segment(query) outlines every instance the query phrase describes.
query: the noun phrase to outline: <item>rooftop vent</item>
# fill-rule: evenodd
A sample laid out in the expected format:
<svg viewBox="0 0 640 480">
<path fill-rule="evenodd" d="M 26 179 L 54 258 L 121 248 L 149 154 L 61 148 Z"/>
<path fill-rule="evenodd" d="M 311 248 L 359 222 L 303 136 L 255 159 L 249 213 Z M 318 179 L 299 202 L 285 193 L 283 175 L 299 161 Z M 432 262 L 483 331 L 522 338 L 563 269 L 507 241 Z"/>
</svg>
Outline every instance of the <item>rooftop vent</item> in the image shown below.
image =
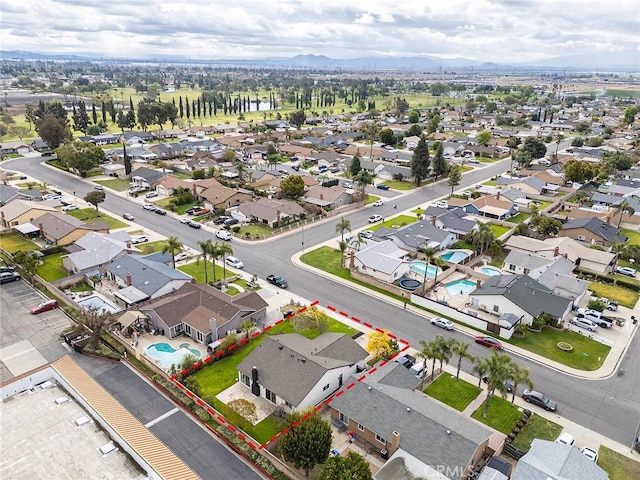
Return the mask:
<svg viewBox="0 0 640 480">
<path fill-rule="evenodd" d="M 108 442 L 110 443 L 106 444 L 99 448 L 99 450 L 103 456 L 104 456 L 115 451 L 118 451 L 118 448 L 112 443 L 114 442 Z"/>
<path fill-rule="evenodd" d="M 68 402 L 70 399 L 66 396 L 62 396 L 55 399 L 54 402 L 58 405 Z"/>
<path fill-rule="evenodd" d="M 74 424 L 75 423 L 77 427 L 79 427 L 88 423 L 90 423 L 90 419 L 86 416 L 82 416 L 74 420 Z"/>
</svg>

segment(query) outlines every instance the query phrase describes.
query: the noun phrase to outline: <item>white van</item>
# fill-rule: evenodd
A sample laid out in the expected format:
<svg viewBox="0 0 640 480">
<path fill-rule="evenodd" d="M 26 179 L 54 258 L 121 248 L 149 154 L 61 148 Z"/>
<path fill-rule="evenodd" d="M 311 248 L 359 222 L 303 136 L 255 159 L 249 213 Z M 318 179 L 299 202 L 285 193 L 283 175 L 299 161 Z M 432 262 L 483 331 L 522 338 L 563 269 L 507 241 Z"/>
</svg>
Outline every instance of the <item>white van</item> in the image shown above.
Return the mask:
<svg viewBox="0 0 640 480">
<path fill-rule="evenodd" d="M 424 375 L 426 375 L 426 366 L 424 361 L 420 361 L 416 363 L 409 369 L 409 373 L 419 378 L 420 378 Z"/>
</svg>

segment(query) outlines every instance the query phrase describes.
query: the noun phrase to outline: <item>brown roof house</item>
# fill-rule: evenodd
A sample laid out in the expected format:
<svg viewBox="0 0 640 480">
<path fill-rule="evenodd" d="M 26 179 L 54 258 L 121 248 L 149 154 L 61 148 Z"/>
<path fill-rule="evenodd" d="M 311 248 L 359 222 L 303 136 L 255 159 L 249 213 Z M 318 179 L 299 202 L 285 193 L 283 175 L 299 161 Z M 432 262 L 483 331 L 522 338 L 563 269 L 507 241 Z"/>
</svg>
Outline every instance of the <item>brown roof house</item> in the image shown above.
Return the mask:
<svg viewBox="0 0 640 480">
<path fill-rule="evenodd" d="M 273 228 L 285 222 L 294 220 L 306 212 L 304 209 L 294 201 L 284 199 L 278 200 L 264 198 L 260 198 L 256 201 L 243 203 L 235 210 L 231 212 L 231 216 L 239 220 L 244 223 L 254 222 L 261 223 Z"/>
<path fill-rule="evenodd" d="M 138 309 L 149 317 L 154 327 L 164 332 L 167 337 L 174 338 L 183 334 L 187 335 L 197 342 L 207 346 L 224 337 L 230 332 L 235 333 L 240 329 L 241 324 L 249 320 L 262 323 L 266 315 L 267 302 L 255 292 L 247 291 L 235 296 L 230 296 L 213 287 L 204 284 L 186 283 L 172 294 Z"/>
<path fill-rule="evenodd" d="M 316 185 L 316 186 L 309 188 L 301 198 L 302 201 L 326 209 L 333 209 L 353 203 L 353 198 L 352 194 L 347 192 L 344 188 L 340 186 L 324 187 L 320 185 Z"/>
<path fill-rule="evenodd" d="M 298 410 L 317 405 L 340 388 L 348 381 L 349 377 L 365 369 L 368 353 L 347 334 L 326 332 L 312 340 L 296 333 L 268 336 L 238 365 L 239 381 L 251 389 L 251 393 L 256 396 L 264 397 L 269 401 L 288 410 Z"/>
<path fill-rule="evenodd" d="M 16 199 L 1 207 L 0 208 L 0 222 L 3 227 L 12 227 L 23 224 L 32 222 L 36 220 L 47 213 L 56 212 L 55 208 L 51 206 L 47 206 L 40 203 Z"/>
<path fill-rule="evenodd" d="M 506 220 L 512 216 L 518 213 L 518 207 L 514 202 L 501 198 L 499 191 L 496 197 L 489 195 L 484 195 L 472 201 L 465 206 L 465 211 L 472 214 L 489 218 L 494 218 L 502 220 Z"/>
<path fill-rule="evenodd" d="M 221 184 L 217 186 L 211 186 L 198 195 L 200 196 L 206 208 L 210 208 L 212 211 L 220 208 L 225 209 L 237 206 L 244 202 L 252 201 L 254 193 L 243 189 L 225 187 Z"/>
<path fill-rule="evenodd" d="M 34 224 L 40 231 L 40 236 L 45 239 L 48 243 L 55 245 L 68 245 L 75 242 L 89 232 L 105 233 L 109 233 L 109 228 L 108 224 L 102 221 L 91 223 L 86 223 L 71 216 L 60 213 L 46 213 L 35 220 Z"/>
</svg>

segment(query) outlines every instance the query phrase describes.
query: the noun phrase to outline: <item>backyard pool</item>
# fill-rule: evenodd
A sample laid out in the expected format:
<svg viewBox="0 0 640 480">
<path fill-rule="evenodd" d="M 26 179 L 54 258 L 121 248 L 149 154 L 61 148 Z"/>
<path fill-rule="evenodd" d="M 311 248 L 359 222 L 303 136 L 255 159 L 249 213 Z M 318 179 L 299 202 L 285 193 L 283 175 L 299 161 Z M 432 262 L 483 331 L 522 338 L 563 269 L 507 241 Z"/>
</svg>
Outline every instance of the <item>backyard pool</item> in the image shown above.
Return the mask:
<svg viewBox="0 0 640 480">
<path fill-rule="evenodd" d="M 174 365 L 178 366 L 186 355 L 191 354 L 195 355 L 198 359 L 202 359 L 202 354 L 198 349 L 192 348 L 188 348 L 188 344 L 181 344 L 178 350 L 175 350 L 170 344 L 162 342 L 164 343 L 156 343 L 149 346 L 143 351 L 147 356 L 160 364 L 163 369 L 168 370 Z"/>
<path fill-rule="evenodd" d="M 112 313 L 116 313 L 122 309 L 116 306 L 115 306 L 105 299 L 97 295 L 93 295 L 76 302 L 85 310 L 92 310 L 97 312 Z"/>
<path fill-rule="evenodd" d="M 454 296 L 459 294 L 468 293 L 476 288 L 476 282 L 469 280 L 463 279 L 461 280 L 457 280 L 450 283 L 445 284 L 445 288 L 449 294 L 449 295 Z"/>
<path fill-rule="evenodd" d="M 414 261 L 411 265 L 410 270 L 416 273 L 424 278 L 426 262 L 422 261 Z M 435 278 L 436 274 L 440 272 L 440 268 L 430 265 L 429 265 L 426 274 L 427 272 L 426 278 Z"/>
<path fill-rule="evenodd" d="M 493 267 L 481 267 L 480 272 L 486 275 L 491 276 L 495 276 L 500 275 L 503 273 L 501 271 Z"/>
<path fill-rule="evenodd" d="M 452 263 L 457 264 L 461 262 L 471 255 L 465 250 L 451 250 L 439 256 L 442 259 L 448 262 Z"/>
</svg>

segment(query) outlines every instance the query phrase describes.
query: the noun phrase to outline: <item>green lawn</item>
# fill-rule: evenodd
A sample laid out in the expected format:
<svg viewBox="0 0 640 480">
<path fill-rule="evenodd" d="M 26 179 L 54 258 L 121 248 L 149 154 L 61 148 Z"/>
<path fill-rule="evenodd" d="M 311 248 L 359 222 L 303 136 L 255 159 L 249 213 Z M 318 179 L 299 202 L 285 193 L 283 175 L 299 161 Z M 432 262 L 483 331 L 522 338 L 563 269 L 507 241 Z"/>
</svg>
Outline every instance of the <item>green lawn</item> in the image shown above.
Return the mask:
<svg viewBox="0 0 640 480">
<path fill-rule="evenodd" d="M 598 465 L 609 474 L 609 480 L 632 480 L 640 478 L 640 463 L 626 456 L 612 450 L 604 446 L 601 446 L 598 452 L 599 456 L 598 461 Z"/>
<path fill-rule="evenodd" d="M 624 236 L 628 237 L 628 241 L 626 243 L 630 245 L 640 245 L 640 232 L 630 230 L 626 229 L 624 229 L 619 232 Z"/>
<path fill-rule="evenodd" d="M 127 227 L 127 224 L 102 212 L 97 211 L 93 208 L 87 208 L 83 209 L 75 210 L 66 213 L 72 216 L 87 223 L 91 223 L 101 221 L 106 222 L 110 229 L 115 229 Z"/>
<path fill-rule="evenodd" d="M 463 411 L 478 395 L 482 391 L 478 387 L 463 380 L 456 380 L 454 375 L 447 373 L 443 373 L 436 378 L 431 384 L 426 387 L 424 393 L 446 404 L 459 411 Z"/>
<path fill-rule="evenodd" d="M 263 238 L 269 236 L 273 233 L 273 230 L 267 226 L 262 224 L 251 224 L 246 226 L 242 226 L 239 231 L 238 236 L 245 239 L 248 232 L 251 238 Z"/>
<path fill-rule="evenodd" d="M 40 277 L 49 282 L 68 276 L 68 273 L 63 269 L 62 262 L 62 256 L 67 255 L 67 252 L 61 252 L 56 254 L 45 256 L 43 265 L 38 265 L 37 269 L 37 273 Z"/>
<path fill-rule="evenodd" d="M 344 279 L 350 279 L 350 275 L 349 270 L 341 266 L 341 252 L 338 250 L 327 246 L 323 246 L 312 251 L 305 253 L 300 257 L 301 261 L 312 266 Z"/>
<path fill-rule="evenodd" d="M 165 239 L 160 241 L 150 242 L 134 245 L 139 249 L 140 249 L 143 254 L 149 254 L 157 252 L 160 252 L 166 243 Z"/>
<path fill-rule="evenodd" d="M 15 232 L 6 234 L 0 235 L 0 248 L 10 253 L 14 253 L 18 251 L 28 252 L 32 250 L 36 250 L 40 248 L 38 245 L 31 241 L 24 238 L 19 234 Z"/>
<path fill-rule="evenodd" d="M 126 180 L 117 178 L 102 180 L 95 180 L 94 182 L 108 188 L 118 191 L 124 191 L 128 189 L 130 182 Z"/>
<path fill-rule="evenodd" d="M 550 328 L 545 328 L 539 333 L 527 331 L 524 338 L 510 338 L 510 343 L 567 366 L 581 370 L 591 371 L 600 368 L 610 351 L 610 347 L 593 340 L 576 332 L 570 331 L 557 331 Z M 567 342 L 574 347 L 572 351 L 566 352 L 561 350 L 556 346 L 559 341 Z"/>
<path fill-rule="evenodd" d="M 472 415 L 473 418 L 489 426 L 502 433 L 506 434 L 510 433 L 512 429 L 522 415 L 522 413 L 517 405 L 511 405 L 511 402 L 495 395 L 490 398 L 487 419 L 483 418 L 484 402 Z"/>
<path fill-rule="evenodd" d="M 374 231 L 383 226 L 389 228 L 395 228 L 402 227 L 417 221 L 417 216 L 399 215 L 372 226 L 368 229 Z"/>
<path fill-rule="evenodd" d="M 204 261 L 200 260 L 178 267 L 179 270 L 195 278 L 197 283 L 205 283 Z M 215 266 L 215 278 L 217 282 L 225 278 L 223 267 L 219 265 L 220 261 Z M 210 261 L 207 261 L 208 281 L 213 282 L 214 278 L 213 269 Z M 226 272 L 226 278 L 233 276 L 233 272 L 227 269 Z"/>
<path fill-rule="evenodd" d="M 513 443 L 515 447 L 523 451 L 528 451 L 533 440 L 537 438 L 543 440 L 554 441 L 560 434 L 563 427 L 541 416 L 533 414 L 528 420 L 525 426 L 520 430 Z"/>
<path fill-rule="evenodd" d="M 497 185 L 497 181 L 495 180 L 490 180 L 482 183 L 482 185 L 491 186 L 495 186 Z"/>
<path fill-rule="evenodd" d="M 521 223 L 527 220 L 530 216 L 531 215 L 523 212 L 520 212 L 514 216 L 510 217 L 507 221 L 511 223 L 515 223 L 516 224 Z"/>
<path fill-rule="evenodd" d="M 492 224 L 488 224 L 495 237 L 498 238 L 510 230 L 510 228 L 499 225 Z"/>
<path fill-rule="evenodd" d="M 590 282 L 589 288 L 597 297 L 605 297 L 611 300 L 617 300 L 620 305 L 630 308 L 634 308 L 640 296 L 638 292 L 617 285 L 594 282 Z"/>
<path fill-rule="evenodd" d="M 415 184 L 410 182 L 401 181 L 395 180 L 387 180 L 383 182 L 380 182 L 385 185 L 389 186 L 390 189 L 399 190 L 403 191 L 415 189 Z"/>
</svg>

